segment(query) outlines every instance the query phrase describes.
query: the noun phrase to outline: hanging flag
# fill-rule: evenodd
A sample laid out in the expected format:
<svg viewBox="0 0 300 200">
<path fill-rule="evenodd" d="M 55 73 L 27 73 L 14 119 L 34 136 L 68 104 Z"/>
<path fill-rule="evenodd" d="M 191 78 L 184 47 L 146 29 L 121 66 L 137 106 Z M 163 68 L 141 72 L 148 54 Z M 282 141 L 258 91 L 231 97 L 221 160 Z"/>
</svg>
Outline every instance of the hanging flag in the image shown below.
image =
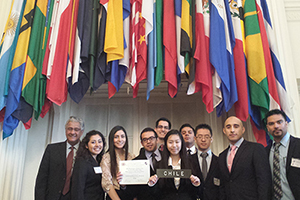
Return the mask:
<svg viewBox="0 0 300 200">
<path fill-rule="evenodd" d="M 110 99 L 116 92 L 118 92 L 124 82 L 127 71 L 127 69 L 129 65 L 129 23 L 130 9 L 130 0 L 123 0 L 123 31 L 124 37 L 123 35 L 124 41 L 124 56 L 121 60 L 117 60 L 113 61 L 110 63 L 111 69 L 111 78 L 109 82 L 108 83 L 108 95 Z"/>
<path fill-rule="evenodd" d="M 23 81 L 26 60 L 28 47 L 33 19 L 34 15 L 34 11 L 36 0 L 27 0 L 25 7 L 19 34 L 15 54 L 12 65 L 10 74 L 9 85 L 7 100 L 6 110 L 4 119 L 3 124 L 3 138 L 9 137 L 13 133 L 14 129 L 18 126 L 19 119 L 13 116 L 14 111 L 16 110 L 20 101 Z"/>
<path fill-rule="evenodd" d="M 66 76 L 68 61 L 69 43 L 70 45 L 71 22 L 73 18 L 72 14 L 73 6 L 73 1 L 69 0 L 62 1 L 56 1 L 54 7 L 52 22 L 52 30 L 50 38 L 50 49 L 48 65 L 47 70 L 47 77 L 48 77 L 46 89 L 47 98 L 51 101 L 58 105 L 60 105 L 67 100 L 67 85 Z M 59 90 L 56 88 L 60 88 Z"/>
<path fill-rule="evenodd" d="M 13 5 L 13 0 L 6 0 L 4 4 L 4 1 L 2 1 L 3 3 L 1 4 L 0 13 L 0 19 L 3 19 L 3 22 L 6 20 L 7 20 L 6 23 L 1 23 L 0 24 L 0 53 L 1 51 L 1 45 L 3 41 L 5 34 L 6 28 L 8 24 L 7 24 L 9 21 L 11 12 Z"/>
<path fill-rule="evenodd" d="M 269 110 L 269 96 L 268 83 L 265 65 L 264 54 L 259 27 L 259 25 L 256 8 L 255 2 L 250 0 L 245 0 L 244 3 L 245 32 L 246 40 L 246 52 L 247 64 L 249 80 L 249 87 L 251 104 L 259 108 L 260 116 L 261 117 L 264 117 L 266 112 Z M 261 121 L 261 118 L 259 119 L 251 118 L 255 121 Z"/>
<path fill-rule="evenodd" d="M 145 38 L 147 46 L 148 57 L 147 62 L 148 60 L 147 67 L 147 100 L 148 100 L 150 96 L 150 92 L 154 89 L 154 76 L 156 61 L 156 33 L 155 16 L 155 1 L 153 0 L 144 0 L 142 6 L 142 15 L 145 19 Z"/>
<path fill-rule="evenodd" d="M 14 0 L 13 5 L 11 8 L 10 15 L 7 21 L 5 29 L 5 34 L 1 41 L 0 60 L 0 72 L 1 70 L 0 77 L 0 110 L 2 110 L 6 105 L 6 101 L 8 92 L 9 78 L 12 63 L 19 34 L 19 32 L 22 20 L 22 16 L 23 14 L 26 1 L 23 4 L 23 0 Z"/>
<path fill-rule="evenodd" d="M 98 15 L 99 3 L 97 0 L 87 1 L 79 1 L 77 0 L 73 6 L 73 12 L 74 19 L 72 19 L 72 26 L 70 36 L 70 40 L 68 54 L 68 66 L 67 70 L 68 84 L 68 88 L 69 94 L 73 101 L 79 103 L 86 93 L 90 85 L 91 76 L 93 76 L 94 66 L 95 62 L 94 61 L 96 53 L 97 36 Z"/>
<path fill-rule="evenodd" d="M 185 71 L 184 58 L 185 57 L 180 54 L 181 36 L 181 30 L 182 32 L 181 26 L 181 22 L 182 4 L 182 0 L 176 0 L 174 1 L 175 7 L 175 12 L 176 30 L 176 35 L 177 53 L 177 57 L 178 61 L 177 64 L 180 70 L 180 73 L 184 73 Z"/>
<path fill-rule="evenodd" d="M 23 83 L 22 90 L 22 95 L 24 99 L 28 104 L 32 106 L 35 114 L 35 119 L 37 120 L 41 112 L 42 108 L 44 104 L 45 96 L 45 90 L 46 78 L 42 75 L 43 53 L 43 46 L 44 44 L 46 27 L 45 27 L 47 11 L 48 1 L 42 0 L 37 0 L 37 2 L 34 17 L 30 39 L 28 48 L 28 52 L 25 70 Z"/>
<path fill-rule="evenodd" d="M 169 95 L 173 98 L 177 93 L 177 60 L 176 41 L 176 37 L 175 16 L 175 8 L 174 1 L 164 1 L 163 4 L 163 37 L 164 53 L 165 59 L 164 63 L 165 69 L 165 79 L 168 83 L 168 91 Z"/>
<path fill-rule="evenodd" d="M 228 111 L 238 99 L 237 93 L 236 82 L 234 71 L 234 63 L 233 56 L 232 52 L 235 45 L 235 40 L 233 30 L 231 17 L 229 9 L 228 1 L 218 0 L 212 0 L 210 6 L 210 56 L 210 60 L 212 64 L 216 70 L 221 79 L 220 89 L 222 92 L 223 97 L 223 101 L 217 107 L 217 115 L 220 116 L 223 110 Z"/>
<path fill-rule="evenodd" d="M 104 51 L 105 35 L 107 14 L 107 8 L 108 0 L 101 0 L 100 3 L 101 5 L 100 10 L 101 15 L 98 40 L 98 45 L 97 58 L 96 65 L 94 69 L 94 76 L 93 91 L 96 91 L 102 84 L 107 82 L 110 78 L 110 69 L 106 62 L 107 56 L 105 52 Z"/>
<path fill-rule="evenodd" d="M 247 120 L 249 113 L 248 106 L 249 108 L 248 101 L 248 90 L 247 81 L 246 66 L 246 62 L 244 52 L 244 41 L 245 39 L 244 32 L 243 13 L 240 13 L 240 9 L 242 9 L 242 0 L 232 0 L 234 1 L 229 1 L 230 5 L 230 9 L 232 20 L 235 38 L 236 43 L 233 52 L 235 68 L 235 74 L 237 86 L 238 100 L 235 104 L 235 112 L 237 117 L 243 121 Z"/>
<path fill-rule="evenodd" d="M 158 86 L 161 82 L 163 78 L 164 67 L 164 63 L 163 44 L 163 6 L 163 0 L 156 0 L 156 39 L 157 37 L 156 43 L 157 51 L 156 55 L 157 59 L 157 63 L 155 71 L 155 86 Z"/>
<path fill-rule="evenodd" d="M 204 15 L 206 18 L 206 22 L 209 23 L 209 12 L 208 7 L 204 7 L 204 10 L 202 5 L 206 6 L 206 4 L 203 4 L 202 0 L 196 0 L 195 5 L 196 5 L 195 24 L 195 51 L 194 55 L 195 61 L 195 77 L 194 88 L 191 84 L 187 93 L 189 95 L 198 92 L 202 89 L 202 99 L 206 107 L 207 112 L 209 113 L 213 111 L 213 99 L 212 78 L 212 69 L 211 65 L 209 61 L 209 32 L 206 36 L 205 31 L 205 24 Z M 209 24 L 206 24 L 207 27 L 206 30 L 209 31 Z M 206 12 L 203 11 L 206 9 Z"/>
</svg>

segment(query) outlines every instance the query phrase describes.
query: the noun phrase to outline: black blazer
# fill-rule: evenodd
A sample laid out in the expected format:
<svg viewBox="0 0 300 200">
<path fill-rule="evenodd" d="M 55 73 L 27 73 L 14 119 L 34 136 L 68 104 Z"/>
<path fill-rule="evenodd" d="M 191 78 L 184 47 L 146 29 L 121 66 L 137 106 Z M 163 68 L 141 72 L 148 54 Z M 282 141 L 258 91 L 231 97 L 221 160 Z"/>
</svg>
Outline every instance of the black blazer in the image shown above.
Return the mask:
<svg viewBox="0 0 300 200">
<path fill-rule="evenodd" d="M 220 177 L 219 167 L 218 162 L 218 157 L 212 153 L 212 159 L 210 165 L 209 171 L 208 171 L 206 179 L 204 181 L 202 174 L 198 158 L 198 154 L 197 153 L 190 156 L 190 157 L 193 169 L 194 172 L 196 176 L 200 178 L 201 184 L 197 192 L 197 197 L 201 199 L 202 200 L 218 200 L 219 198 Z"/>
<path fill-rule="evenodd" d="M 126 191 L 133 197 L 131 198 L 137 197 L 138 200 L 157 200 L 158 198 L 158 194 L 154 192 L 152 188 L 147 185 L 130 185 L 129 187 L 128 185 Z M 141 147 L 139 155 L 135 158 L 132 160 L 138 160 L 147 159 L 146 155 L 145 154 L 145 149 Z M 150 176 L 154 175 L 156 173 L 150 166 Z M 156 168 L 156 166 L 153 167 Z"/>
<path fill-rule="evenodd" d="M 45 151 L 41 162 L 36 180 L 35 191 L 35 200 L 57 200 L 59 199 L 65 183 L 66 175 L 66 141 L 61 143 L 49 144 Z"/>
<path fill-rule="evenodd" d="M 235 200 L 239 199 L 248 200 L 267 200 L 271 199 L 271 193 L 272 183 L 271 172 L 268 158 L 266 152 L 261 144 L 250 142 L 244 140 L 238 149 L 234 158 L 232 168 L 230 174 L 227 165 L 227 155 L 229 147 L 224 150 L 219 156 L 219 165 L 221 176 L 220 199 Z"/>
<path fill-rule="evenodd" d="M 173 178 L 160 178 L 154 187 L 155 194 L 156 192 L 159 196 L 158 200 L 196 200 L 197 187 L 193 186 L 189 178 L 181 178 L 180 181 L 180 185 L 178 189 L 176 189 Z M 162 162 L 159 162 L 158 164 L 159 168 L 163 169 Z M 192 170 L 192 174 L 196 174 L 193 172 L 193 168 Z M 171 169 L 171 166 L 168 167 Z"/>
<path fill-rule="evenodd" d="M 91 156 L 87 159 L 85 159 L 82 157 L 76 158 L 76 159 L 73 170 L 72 177 L 71 199 L 74 200 L 103 200 L 104 198 L 104 192 L 101 185 L 102 175 L 101 173 L 96 174 L 94 170 L 94 167 L 100 167 L 96 160 Z"/>
<path fill-rule="evenodd" d="M 292 136 L 290 136 L 290 141 L 289 145 L 287 158 L 286 165 L 286 174 L 289 185 L 292 191 L 293 195 L 295 199 L 300 199 L 300 168 L 295 167 L 291 166 L 292 157 L 293 158 L 300 159 L 300 139 Z M 268 155 L 270 154 L 271 146 L 272 145 L 268 145 L 266 148 Z"/>
</svg>

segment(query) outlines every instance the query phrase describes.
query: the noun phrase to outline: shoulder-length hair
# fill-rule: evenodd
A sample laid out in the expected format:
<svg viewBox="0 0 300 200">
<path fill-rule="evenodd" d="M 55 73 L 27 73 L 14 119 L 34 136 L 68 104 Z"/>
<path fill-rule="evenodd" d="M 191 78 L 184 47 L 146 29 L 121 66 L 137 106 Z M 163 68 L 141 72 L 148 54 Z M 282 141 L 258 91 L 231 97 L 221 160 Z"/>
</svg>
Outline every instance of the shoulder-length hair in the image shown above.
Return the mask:
<svg viewBox="0 0 300 200">
<path fill-rule="evenodd" d="M 103 144 L 103 148 L 101 152 L 97 155 L 96 160 L 98 163 L 98 165 L 101 161 L 104 153 L 106 145 L 105 138 L 101 132 L 94 130 L 92 130 L 87 133 L 80 143 L 78 150 L 76 154 L 76 158 L 82 157 L 87 160 L 91 157 L 91 153 L 89 151 L 87 147 L 91 137 L 95 135 L 99 135 L 101 137 Z"/>
<path fill-rule="evenodd" d="M 179 155 L 181 159 L 181 169 L 188 169 L 189 167 L 188 161 L 187 158 L 186 146 L 182 135 L 181 134 L 178 130 L 172 129 L 166 135 L 164 139 L 164 149 L 162 153 L 162 159 L 161 168 L 167 169 L 168 167 L 168 160 L 170 156 L 170 153 L 167 147 L 167 142 L 168 138 L 172 135 L 178 135 L 181 141 L 181 148 L 179 154 Z"/>
<path fill-rule="evenodd" d="M 118 168 L 115 149 L 114 143 L 114 139 L 115 133 L 121 130 L 125 133 L 126 141 L 123 148 L 125 152 L 125 160 L 127 160 L 128 154 L 128 138 L 127 134 L 125 130 L 122 126 L 117 126 L 113 127 L 109 134 L 109 149 L 106 151 L 110 153 L 111 167 L 111 171 L 112 177 L 116 177 L 117 172 Z"/>
</svg>

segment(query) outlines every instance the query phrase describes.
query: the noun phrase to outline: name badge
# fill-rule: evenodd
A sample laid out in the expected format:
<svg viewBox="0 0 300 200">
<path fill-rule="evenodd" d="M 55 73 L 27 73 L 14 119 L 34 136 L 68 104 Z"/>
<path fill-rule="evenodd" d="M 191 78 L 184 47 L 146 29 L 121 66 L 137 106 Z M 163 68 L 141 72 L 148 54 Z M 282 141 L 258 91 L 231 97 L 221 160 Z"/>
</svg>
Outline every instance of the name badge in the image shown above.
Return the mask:
<svg viewBox="0 0 300 200">
<path fill-rule="evenodd" d="M 292 158 L 291 162 L 291 166 L 294 167 L 300 168 L 300 159 L 296 158 Z"/>
<path fill-rule="evenodd" d="M 214 177 L 213 179 L 214 185 L 219 186 L 220 186 L 220 179 Z"/>
<path fill-rule="evenodd" d="M 190 178 L 191 174 L 191 170 L 189 169 L 178 170 L 168 169 L 157 169 L 157 173 L 156 171 L 158 177 L 161 178 Z"/>
<path fill-rule="evenodd" d="M 96 174 L 101 174 L 102 172 L 102 170 L 100 166 L 96 167 L 94 167 L 94 170 Z"/>
</svg>

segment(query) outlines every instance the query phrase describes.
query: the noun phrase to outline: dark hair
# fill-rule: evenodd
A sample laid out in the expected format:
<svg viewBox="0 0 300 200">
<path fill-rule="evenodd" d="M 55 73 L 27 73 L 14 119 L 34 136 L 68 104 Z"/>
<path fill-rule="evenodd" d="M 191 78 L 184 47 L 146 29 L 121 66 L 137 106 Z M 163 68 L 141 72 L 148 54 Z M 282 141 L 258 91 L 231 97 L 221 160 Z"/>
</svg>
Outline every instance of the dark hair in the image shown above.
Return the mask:
<svg viewBox="0 0 300 200">
<path fill-rule="evenodd" d="M 156 132 L 153 128 L 149 127 L 147 127 L 143 129 L 140 135 L 140 139 L 142 140 L 142 134 L 145 132 L 153 132 L 155 136 L 156 139 L 158 136 Z"/>
<path fill-rule="evenodd" d="M 278 109 L 275 109 L 268 111 L 265 116 L 264 121 L 265 124 L 267 124 L 267 118 L 273 115 L 277 115 L 278 114 L 282 115 L 282 116 L 286 122 L 287 120 L 287 116 L 284 111 Z"/>
<path fill-rule="evenodd" d="M 80 157 L 81 157 L 87 160 L 90 158 L 91 154 L 86 146 L 88 146 L 89 140 L 90 142 L 90 138 L 95 135 L 99 135 L 101 137 L 103 144 L 103 148 L 101 152 L 97 155 L 96 159 L 99 165 L 100 161 L 101 162 L 103 154 L 104 154 L 105 147 L 106 145 L 105 138 L 101 132 L 94 130 L 92 130 L 87 133 L 80 143 L 79 146 L 78 150 L 76 154 L 76 159 Z"/>
<path fill-rule="evenodd" d="M 192 129 L 195 134 L 195 130 L 190 124 L 186 123 L 182 125 L 179 130 L 181 132 L 183 128 L 188 127 Z"/>
<path fill-rule="evenodd" d="M 201 129 L 206 129 L 210 131 L 211 136 L 213 136 L 213 133 L 211 127 L 207 124 L 200 124 L 196 126 L 194 134 L 195 134 L 196 137 L 196 135 L 198 130 Z"/>
<path fill-rule="evenodd" d="M 121 130 L 125 133 L 126 141 L 124 147 L 123 147 L 125 151 L 125 160 L 127 160 L 128 154 L 128 138 L 127 134 L 125 130 L 122 126 L 116 126 L 112 128 L 109 134 L 109 149 L 106 151 L 110 153 L 111 167 L 111 171 L 112 177 L 116 177 L 118 167 L 116 157 L 116 155 L 114 143 L 114 136 L 116 132 Z"/>
<path fill-rule="evenodd" d="M 181 134 L 178 130 L 173 129 L 169 131 L 164 138 L 164 149 L 162 153 L 162 163 L 161 167 L 164 169 L 167 169 L 168 167 L 168 161 L 170 154 L 170 153 L 167 147 L 167 142 L 168 138 L 172 135 L 178 135 L 181 141 L 181 149 L 179 153 L 179 155 L 181 159 L 181 169 L 188 169 L 189 167 L 187 158 L 186 147 L 183 137 Z"/>
<path fill-rule="evenodd" d="M 171 128 L 171 123 L 167 118 L 163 117 L 159 118 L 156 122 L 156 126 L 155 127 L 157 128 L 160 121 L 166 121 L 168 124 L 170 130 Z"/>
</svg>

